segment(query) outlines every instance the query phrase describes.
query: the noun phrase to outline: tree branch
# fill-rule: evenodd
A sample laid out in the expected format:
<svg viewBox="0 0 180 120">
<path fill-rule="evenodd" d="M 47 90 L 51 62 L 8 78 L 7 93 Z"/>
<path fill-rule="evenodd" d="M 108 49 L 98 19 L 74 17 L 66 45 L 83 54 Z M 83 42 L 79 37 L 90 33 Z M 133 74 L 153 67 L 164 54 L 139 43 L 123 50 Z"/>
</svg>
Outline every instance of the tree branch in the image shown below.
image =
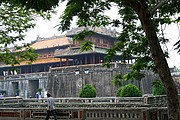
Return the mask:
<svg viewBox="0 0 180 120">
<path fill-rule="evenodd" d="M 162 0 L 158 3 L 156 3 L 158 4 L 154 6 L 150 11 L 151 15 L 153 15 L 157 9 L 164 5 L 164 3 L 170 1 L 168 0 Z"/>
</svg>

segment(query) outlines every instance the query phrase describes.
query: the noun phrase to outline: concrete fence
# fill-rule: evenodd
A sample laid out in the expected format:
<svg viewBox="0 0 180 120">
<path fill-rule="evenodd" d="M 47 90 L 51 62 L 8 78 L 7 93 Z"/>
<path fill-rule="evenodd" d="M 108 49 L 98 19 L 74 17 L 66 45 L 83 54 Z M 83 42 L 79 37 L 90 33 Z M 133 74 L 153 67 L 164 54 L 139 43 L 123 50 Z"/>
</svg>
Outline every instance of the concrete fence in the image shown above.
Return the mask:
<svg viewBox="0 0 180 120">
<path fill-rule="evenodd" d="M 127 97 L 110 97 L 88 98 L 54 98 L 56 105 L 57 118 L 60 120 L 62 119 L 73 120 L 120 120 L 118 119 L 125 120 L 166 120 L 168 119 L 167 114 L 167 105 L 166 96 L 159 96 L 155 97 L 131 97 L 133 98 Z M 8 97 L 6 98 L 0 98 L 0 103 L 1 107 L 0 112 L 0 120 L 5 120 L 3 119 L 10 120 L 30 120 L 45 119 L 47 103 L 46 102 L 46 98 L 38 99 L 33 98 L 29 99 L 24 99 L 20 97 Z M 179 97 L 180 99 L 180 94 Z"/>
</svg>

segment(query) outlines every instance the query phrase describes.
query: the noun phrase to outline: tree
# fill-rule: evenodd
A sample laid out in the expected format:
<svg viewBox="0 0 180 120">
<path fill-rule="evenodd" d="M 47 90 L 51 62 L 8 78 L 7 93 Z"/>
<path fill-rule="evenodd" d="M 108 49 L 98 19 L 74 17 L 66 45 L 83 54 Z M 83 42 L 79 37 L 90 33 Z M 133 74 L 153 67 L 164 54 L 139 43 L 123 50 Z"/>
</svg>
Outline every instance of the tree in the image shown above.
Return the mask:
<svg viewBox="0 0 180 120">
<path fill-rule="evenodd" d="M 168 106 L 168 113 L 169 119 L 174 120 L 180 120 L 179 102 L 177 90 L 174 82 L 171 76 L 168 64 L 167 65 L 166 57 L 168 57 L 168 51 L 166 51 L 161 48 L 161 44 L 165 44 L 168 40 L 164 35 L 163 29 L 161 29 L 164 25 L 169 24 L 180 21 L 180 17 L 173 20 L 171 16 L 177 15 L 180 11 L 179 0 L 83 0 L 79 1 L 73 0 L 68 0 L 66 8 L 63 15 L 61 17 L 60 30 L 64 31 L 70 28 L 71 21 L 72 21 L 74 16 L 78 16 L 77 25 L 80 26 L 103 26 L 112 25 L 117 27 L 121 25 L 123 29 L 118 38 L 119 41 L 115 44 L 113 48 L 109 49 L 106 56 L 107 66 L 111 59 L 116 53 L 117 50 L 123 52 L 124 59 L 130 56 L 137 56 L 135 64 L 131 68 L 131 73 L 125 75 L 127 79 L 140 79 L 144 76 L 141 72 L 142 70 L 149 69 L 154 71 L 158 73 L 165 87 L 167 96 Z M 111 20 L 108 16 L 104 15 L 104 11 L 108 10 L 112 7 L 112 3 L 116 5 L 119 9 L 120 19 Z M 78 35 L 82 36 L 81 34 Z"/>
<path fill-rule="evenodd" d="M 155 80 L 157 81 L 153 82 L 153 89 L 152 93 L 154 96 L 159 95 L 166 95 L 165 89 L 161 80 Z"/>
<path fill-rule="evenodd" d="M 6 64 L 10 64 L 12 65 L 17 64 L 23 60 L 28 60 L 32 61 L 35 59 L 35 55 L 32 54 L 33 50 L 32 48 L 31 48 L 27 45 L 22 46 L 22 47 L 26 47 L 26 52 L 20 53 L 22 52 L 17 52 L 13 54 L 12 55 L 12 51 L 10 51 L 8 46 L 14 44 L 18 41 L 22 41 L 24 37 L 24 32 L 25 32 L 29 29 L 34 27 L 35 24 L 33 23 L 32 22 L 33 19 L 31 13 L 32 15 L 32 11 L 28 11 L 23 8 L 19 8 L 18 6 L 15 6 L 11 4 L 2 3 L 0 9 L 0 45 L 1 43 L 0 52 L 0 62 L 4 62 Z M 21 49 L 21 47 L 16 46 L 15 45 L 16 49 Z"/>
<path fill-rule="evenodd" d="M 37 11 L 46 11 L 50 10 L 54 7 L 58 5 L 59 1 L 60 0 L 42 0 L 44 1 L 38 0 L 1 0 L 0 3 L 0 4 L 3 3 L 10 3 L 15 5 L 19 5 L 17 6 L 21 5 L 22 7 L 26 7 L 27 11 L 28 9 L 32 9 L 32 8 L 36 10 Z"/>
<path fill-rule="evenodd" d="M 132 84 L 128 84 L 119 88 L 116 94 L 116 96 L 121 97 L 141 97 L 142 95 L 142 94 L 138 88 L 138 87 Z"/>
<path fill-rule="evenodd" d="M 122 86 L 123 82 L 123 78 L 122 74 L 117 74 L 113 76 L 113 78 L 112 82 L 114 85 L 120 87 L 118 86 Z"/>
<path fill-rule="evenodd" d="M 78 16 L 77 25 L 80 26 L 104 26 L 111 25 L 117 27 L 122 26 L 123 29 L 120 34 L 118 38 L 118 42 L 112 48 L 107 51 L 107 66 L 111 59 L 116 53 L 116 51 L 122 51 L 123 53 L 124 59 L 129 56 L 137 56 L 135 64 L 131 68 L 132 72 L 124 76 L 127 79 L 140 79 L 143 77 L 142 70 L 147 69 L 153 70 L 153 71 L 158 73 L 165 87 L 167 96 L 168 106 L 168 115 L 170 120 L 180 120 L 180 115 L 179 110 L 180 108 L 177 90 L 174 82 L 171 76 L 168 64 L 167 65 L 166 57 L 168 57 L 168 51 L 162 49 L 161 45 L 166 43 L 169 40 L 165 38 L 164 33 L 162 27 L 167 24 L 180 21 L 179 13 L 180 11 L 180 0 L 79 0 L 81 1 L 73 0 L 67 0 L 66 8 L 61 18 L 59 29 L 63 31 L 69 29 L 74 16 Z M 120 19 L 111 20 L 108 16 L 104 15 L 104 11 L 111 9 L 115 4 L 119 10 Z M 28 1 L 33 3 L 32 6 L 26 4 L 28 0 L 24 0 L 25 5 L 31 8 L 46 10 L 45 7 L 40 6 L 37 8 L 39 0 L 35 3 L 36 2 Z M 58 0 L 53 0 L 53 4 L 48 4 L 47 10 L 52 6 L 58 5 Z M 180 42 L 177 42 L 177 49 L 179 48 Z M 174 19 L 173 20 L 173 16 L 175 15 L 179 16 Z M 45 0 L 46 4 L 50 0 Z M 9 0 L 13 2 L 17 0 Z M 61 2 L 66 0 L 59 0 Z M 41 3 L 39 4 L 43 4 L 44 1 Z M 23 0 L 18 0 L 21 2 Z M 8 1 L 4 0 L 2 1 Z"/>
<path fill-rule="evenodd" d="M 36 60 L 37 54 L 33 53 L 34 51 L 30 46 L 30 44 L 26 44 L 20 45 L 17 44 L 18 41 L 23 41 L 25 36 L 25 32 L 26 32 L 30 29 L 34 28 L 35 24 L 34 22 L 36 17 L 41 16 L 45 18 L 45 19 L 49 19 L 50 17 L 49 13 L 40 12 L 30 9 L 29 10 L 24 7 L 20 7 L 19 5 L 5 2 L 6 3 L 1 3 L 0 1 L 0 62 L 4 62 L 2 63 L 13 65 L 18 64 L 23 61 L 27 61 L 28 64 Z M 12 48 L 14 49 L 10 49 L 10 47 Z"/>
<path fill-rule="evenodd" d="M 86 84 L 81 90 L 79 96 L 79 97 L 84 98 L 92 98 L 96 97 L 96 89 L 92 86 L 90 84 Z"/>
</svg>

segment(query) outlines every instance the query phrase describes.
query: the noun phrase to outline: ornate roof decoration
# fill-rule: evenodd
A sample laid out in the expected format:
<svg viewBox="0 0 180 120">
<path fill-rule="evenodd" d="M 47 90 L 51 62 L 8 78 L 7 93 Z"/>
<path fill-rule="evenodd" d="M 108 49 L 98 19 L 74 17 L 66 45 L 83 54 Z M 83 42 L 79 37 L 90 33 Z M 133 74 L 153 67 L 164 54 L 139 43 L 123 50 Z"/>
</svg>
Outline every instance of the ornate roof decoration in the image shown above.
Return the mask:
<svg viewBox="0 0 180 120">
<path fill-rule="evenodd" d="M 68 36 L 77 34 L 78 33 L 84 30 L 91 30 L 97 33 L 103 34 L 106 35 L 113 37 L 117 37 L 119 33 L 114 29 L 112 31 L 111 28 L 108 28 L 108 29 L 104 27 L 100 26 L 102 27 L 92 27 L 88 26 L 90 27 L 82 27 L 72 28 L 71 30 L 67 31 L 66 35 Z"/>
</svg>

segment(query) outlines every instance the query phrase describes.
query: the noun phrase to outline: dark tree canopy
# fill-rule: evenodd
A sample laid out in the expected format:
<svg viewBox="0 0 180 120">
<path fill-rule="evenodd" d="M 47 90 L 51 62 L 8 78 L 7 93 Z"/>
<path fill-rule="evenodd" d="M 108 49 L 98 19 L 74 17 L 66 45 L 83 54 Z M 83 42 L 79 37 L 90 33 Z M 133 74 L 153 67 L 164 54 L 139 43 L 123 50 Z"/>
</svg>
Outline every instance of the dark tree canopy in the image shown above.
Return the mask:
<svg viewBox="0 0 180 120">
<path fill-rule="evenodd" d="M 59 0 L 1 0 L 0 3 L 5 3 L 3 2 L 8 3 L 9 3 L 17 5 L 21 5 L 22 7 L 26 7 L 28 9 L 34 9 L 38 11 L 46 11 L 50 10 L 54 7 L 58 6 Z"/>
</svg>

